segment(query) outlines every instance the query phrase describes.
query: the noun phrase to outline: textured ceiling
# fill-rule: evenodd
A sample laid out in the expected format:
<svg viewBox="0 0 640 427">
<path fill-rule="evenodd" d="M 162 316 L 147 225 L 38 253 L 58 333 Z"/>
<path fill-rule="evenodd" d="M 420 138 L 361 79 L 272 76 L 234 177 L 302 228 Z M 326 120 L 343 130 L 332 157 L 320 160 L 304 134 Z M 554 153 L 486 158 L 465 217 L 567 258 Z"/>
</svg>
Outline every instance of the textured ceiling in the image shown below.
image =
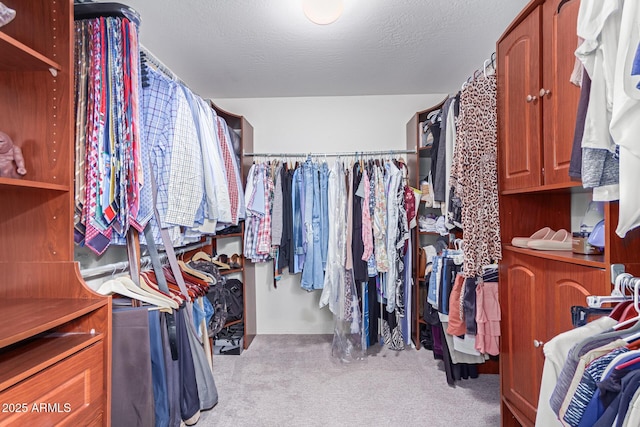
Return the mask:
<svg viewBox="0 0 640 427">
<path fill-rule="evenodd" d="M 122 0 L 140 13 L 142 19 L 141 42 L 195 91 L 203 97 L 222 98 L 303 96 L 416 94 L 453 92 L 495 50 L 495 42 L 512 20 L 526 4 L 528 0 L 344 0 L 344 14 L 334 23 L 327 26 L 316 25 L 307 20 L 302 11 L 301 0 Z"/>
</svg>

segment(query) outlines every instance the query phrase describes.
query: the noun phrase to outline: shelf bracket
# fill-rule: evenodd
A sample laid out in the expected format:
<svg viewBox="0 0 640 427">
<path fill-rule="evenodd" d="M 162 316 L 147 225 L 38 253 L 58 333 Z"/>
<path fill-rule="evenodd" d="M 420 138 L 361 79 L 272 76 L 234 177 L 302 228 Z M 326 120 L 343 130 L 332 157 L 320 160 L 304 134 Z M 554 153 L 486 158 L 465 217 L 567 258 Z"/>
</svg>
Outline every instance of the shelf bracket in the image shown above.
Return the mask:
<svg viewBox="0 0 640 427">
<path fill-rule="evenodd" d="M 58 72 L 55 68 L 51 67 L 49 69 L 50 74 L 51 73 L 54 78 L 58 76 L 57 75 Z"/>
<path fill-rule="evenodd" d="M 611 264 L 610 269 L 611 267 L 611 283 L 615 285 L 616 279 L 620 274 L 626 273 L 625 272 L 625 268 L 624 264 Z"/>
</svg>

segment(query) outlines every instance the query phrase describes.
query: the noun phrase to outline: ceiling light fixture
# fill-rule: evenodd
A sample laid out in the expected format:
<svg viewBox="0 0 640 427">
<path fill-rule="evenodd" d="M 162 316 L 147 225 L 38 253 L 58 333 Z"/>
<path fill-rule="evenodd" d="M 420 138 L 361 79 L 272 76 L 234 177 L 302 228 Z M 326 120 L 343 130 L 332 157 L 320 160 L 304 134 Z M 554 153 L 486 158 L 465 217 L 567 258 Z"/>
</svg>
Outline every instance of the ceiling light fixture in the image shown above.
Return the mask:
<svg viewBox="0 0 640 427">
<path fill-rule="evenodd" d="M 303 0 L 303 11 L 307 18 L 314 23 L 320 25 L 327 25 L 336 21 L 341 15 L 343 11 L 343 4 L 342 0 Z"/>
</svg>

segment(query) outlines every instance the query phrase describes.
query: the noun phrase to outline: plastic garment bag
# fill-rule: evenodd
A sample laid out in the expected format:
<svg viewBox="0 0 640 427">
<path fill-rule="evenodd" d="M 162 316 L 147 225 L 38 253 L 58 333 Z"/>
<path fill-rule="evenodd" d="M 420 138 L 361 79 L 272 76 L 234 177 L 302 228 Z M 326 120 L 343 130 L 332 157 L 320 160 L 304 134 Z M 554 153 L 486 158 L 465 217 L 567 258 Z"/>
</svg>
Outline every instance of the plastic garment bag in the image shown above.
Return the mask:
<svg viewBox="0 0 640 427">
<path fill-rule="evenodd" d="M 354 282 L 352 270 L 343 270 L 342 278 L 339 285 L 341 293 L 344 297 L 340 299 L 340 306 L 338 311 L 333 313 L 335 322 L 332 346 L 332 357 L 342 362 L 349 363 L 358 360 L 365 360 L 366 352 L 362 344 L 362 319 L 358 303 L 357 293 Z"/>
</svg>

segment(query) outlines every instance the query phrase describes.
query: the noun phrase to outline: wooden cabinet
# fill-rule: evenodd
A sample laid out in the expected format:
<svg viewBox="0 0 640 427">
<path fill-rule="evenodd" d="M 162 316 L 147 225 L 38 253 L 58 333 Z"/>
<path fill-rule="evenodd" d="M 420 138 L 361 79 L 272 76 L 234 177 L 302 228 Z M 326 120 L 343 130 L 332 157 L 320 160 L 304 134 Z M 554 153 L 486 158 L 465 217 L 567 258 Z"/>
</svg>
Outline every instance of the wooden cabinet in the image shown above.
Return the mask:
<svg viewBox="0 0 640 427">
<path fill-rule="evenodd" d="M 221 270 L 221 274 L 229 275 L 229 277 L 239 276 L 243 284 L 243 320 L 235 322 L 231 322 L 227 326 L 234 323 L 243 323 L 244 336 L 243 341 L 244 350 L 248 348 L 257 333 L 256 302 L 255 271 L 255 265 L 249 261 L 243 258 L 242 268 L 228 271 Z M 244 152 L 253 152 L 253 128 L 245 117 L 227 112 L 212 103 L 212 107 L 220 117 L 224 118 L 231 132 L 235 132 L 240 138 L 240 144 L 236 151 L 241 169 L 241 176 L 244 184 L 253 160 L 249 157 L 242 156 Z M 243 240 L 244 222 L 240 233 L 234 234 L 212 236 L 214 240 L 213 247 L 215 251 L 221 245 L 233 240 L 239 248 L 239 253 L 243 255 Z"/>
<path fill-rule="evenodd" d="M 498 87 L 500 174 L 503 191 L 540 187 L 558 188 L 577 185 L 568 175 L 572 146 L 575 120 L 580 90 L 569 81 L 575 61 L 573 53 L 577 46 L 576 25 L 579 1 L 572 1 L 565 4 L 558 10 L 561 0 L 532 1 L 497 43 L 498 71 Z"/>
<path fill-rule="evenodd" d="M 564 261 L 553 260 L 522 253 L 516 247 L 504 250 L 500 273 L 500 298 L 502 307 L 501 374 L 503 400 L 520 421 L 522 425 L 534 425 L 544 358 L 542 345 L 559 333 L 572 328 L 570 309 L 572 305 L 585 305 L 586 296 L 595 294 L 601 295 L 611 291 L 606 279 L 606 270 L 602 268 L 579 265 Z"/>
<path fill-rule="evenodd" d="M 20 415 L 16 412 L 0 412 L 0 425 L 6 425 L 17 416 L 24 425 L 53 424 L 79 425 L 95 420 L 104 425 L 110 425 L 110 404 L 111 300 L 91 291 L 82 280 L 73 257 L 73 122 L 73 2 L 66 0 L 3 0 L 4 4 L 17 11 L 15 19 L 0 30 L 0 127 L 22 151 L 28 173 L 21 179 L 0 177 L 0 272 L 0 307 L 4 320 L 0 325 L 0 393 L 2 402 L 26 404 L 30 412 Z M 69 404 L 69 412 L 38 416 L 32 410 L 32 404 L 52 404 L 54 409 L 56 403 Z"/>
<path fill-rule="evenodd" d="M 582 255 L 567 251 L 539 251 L 514 247 L 509 244 L 514 237 L 525 237 L 546 226 L 571 231 L 572 197 L 583 190 L 570 181 L 568 173 L 579 90 L 569 82 L 574 63 L 574 51 L 577 44 L 575 33 L 579 1 L 532 0 L 506 31 L 497 44 L 498 60 L 498 109 L 500 221 L 503 256 L 500 266 L 500 302 L 502 311 L 501 334 L 501 410 L 503 426 L 534 426 L 543 362 L 542 345 L 556 335 L 572 328 L 569 308 L 573 305 L 585 305 L 587 295 L 608 295 L 612 289 L 610 273 L 612 264 L 624 264 L 627 271 L 637 275 L 640 271 L 640 230 L 633 230 L 622 240 L 615 234 L 618 218 L 618 203 L 605 203 L 605 250 L 603 255 Z"/>
</svg>

